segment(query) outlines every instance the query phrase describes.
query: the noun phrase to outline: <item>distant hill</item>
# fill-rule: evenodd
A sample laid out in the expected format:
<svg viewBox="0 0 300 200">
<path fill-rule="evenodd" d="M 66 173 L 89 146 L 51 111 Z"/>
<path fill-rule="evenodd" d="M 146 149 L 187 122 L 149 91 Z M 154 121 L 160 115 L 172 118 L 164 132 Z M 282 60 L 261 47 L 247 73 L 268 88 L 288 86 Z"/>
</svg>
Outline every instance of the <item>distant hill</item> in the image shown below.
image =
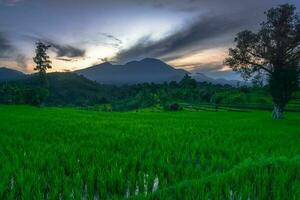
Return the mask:
<svg viewBox="0 0 300 200">
<path fill-rule="evenodd" d="M 100 103 L 106 101 L 104 97 L 109 91 L 109 87 L 103 87 L 99 84 L 84 77 L 70 72 L 57 72 L 53 73 L 47 73 L 47 79 L 49 91 L 50 96 L 47 99 L 45 103 L 48 105 L 92 105 L 96 103 Z M 33 88 L 39 86 L 39 79 L 36 74 L 32 74 L 25 79 L 20 80 L 12 81 L 10 83 L 18 85 L 25 88 Z"/>
<path fill-rule="evenodd" d="M 236 80 L 216 79 L 209 77 L 202 73 L 193 73 L 186 71 L 182 69 L 176 69 L 169 65 L 158 59 L 150 58 L 146 58 L 140 61 L 133 61 L 129 62 L 124 65 L 114 65 L 108 62 L 97 65 L 87 68 L 79 70 L 73 72 L 73 75 L 66 75 L 69 74 L 59 72 L 55 73 L 50 73 L 50 77 L 59 77 L 60 75 L 64 77 L 69 76 L 82 75 L 87 79 L 91 81 L 95 81 L 101 84 L 120 85 L 127 84 L 150 83 L 160 83 L 174 81 L 180 81 L 187 72 L 194 79 L 198 82 L 206 82 L 214 84 L 237 86 L 238 85 L 250 85 L 244 82 Z M 6 68 L 2 67 L 4 68 L 0 68 L 0 82 L 6 81 L 10 81 L 28 78 L 34 75 L 26 75 L 23 73 L 16 70 Z"/>
<path fill-rule="evenodd" d="M 169 65 L 158 59 L 150 58 L 146 58 L 140 61 L 133 61 L 129 62 L 124 65 L 114 65 L 108 62 L 80 70 L 74 71 L 76 73 L 82 75 L 91 80 L 97 81 L 102 84 L 132 84 L 150 82 L 158 83 L 174 81 L 180 81 L 183 77 L 187 73 L 191 75 L 197 82 L 208 82 L 214 84 L 237 86 L 239 84 L 244 85 L 245 83 L 236 80 L 216 79 L 209 77 L 202 73 L 191 73 L 182 69 L 176 69 Z"/>
<path fill-rule="evenodd" d="M 164 82 L 175 81 L 180 81 L 187 72 L 187 71 L 180 69 L 176 69 L 165 63 L 160 60 L 151 58 L 146 58 L 140 61 L 135 61 L 129 62 L 124 65 L 114 65 L 108 62 L 80 70 L 74 72 L 81 75 L 82 75 L 91 80 L 93 80 L 103 84 L 132 84 L 148 82 L 160 83 Z"/>
<path fill-rule="evenodd" d="M 93 104 L 97 102 L 99 103 L 103 101 L 107 91 L 97 83 L 93 81 L 89 80 L 82 76 L 78 75 L 74 73 L 49 73 L 48 76 L 50 95 L 48 99 L 48 104 L 52 104 L 56 105 L 59 104 L 86 105 Z"/>
<path fill-rule="evenodd" d="M 3 67 L 1 67 L 0 70 L 0 82 L 6 81 L 17 80 L 21 79 L 26 77 L 27 76 L 23 73 L 19 71 Z"/>
<path fill-rule="evenodd" d="M 206 82 L 214 84 L 226 85 L 230 85 L 235 87 L 239 85 L 240 86 L 251 86 L 251 84 L 247 82 L 247 84 L 245 81 L 233 80 L 229 80 L 222 78 L 215 79 L 207 76 L 205 74 L 197 72 L 198 73 L 192 73 L 190 74 L 192 78 L 196 80 L 198 82 Z"/>
</svg>

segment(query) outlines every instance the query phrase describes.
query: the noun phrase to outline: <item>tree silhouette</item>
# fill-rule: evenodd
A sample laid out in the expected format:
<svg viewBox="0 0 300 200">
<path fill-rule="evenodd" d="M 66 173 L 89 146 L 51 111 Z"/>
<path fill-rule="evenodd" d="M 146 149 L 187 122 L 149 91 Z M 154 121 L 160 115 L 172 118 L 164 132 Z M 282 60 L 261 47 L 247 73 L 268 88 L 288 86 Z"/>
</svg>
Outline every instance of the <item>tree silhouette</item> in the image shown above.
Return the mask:
<svg viewBox="0 0 300 200">
<path fill-rule="evenodd" d="M 273 115 L 273 119 L 280 119 L 284 118 L 283 111 L 286 105 L 291 98 L 299 83 L 299 77 L 300 69 L 299 65 L 300 57 L 300 25 L 299 16 L 297 15 L 295 6 L 289 4 L 285 4 L 275 8 L 272 8 L 265 13 L 267 17 L 267 21 L 262 23 L 260 30 L 256 33 L 246 30 L 239 33 L 235 39 L 236 47 L 229 49 L 229 57 L 225 59 L 225 64 L 229 65 L 233 70 L 241 73 L 244 78 L 249 78 L 257 74 L 262 72 L 267 75 L 274 106 Z"/>
<path fill-rule="evenodd" d="M 46 81 L 46 73 L 47 69 L 51 69 L 52 68 L 51 63 L 53 63 L 49 60 L 49 56 L 48 56 L 46 51 L 52 46 L 48 45 L 47 45 L 39 41 L 39 42 L 36 43 L 36 48 L 35 53 L 36 51 L 36 55 L 33 59 L 33 60 L 36 64 L 36 68 L 35 66 L 34 70 L 38 71 L 41 82 L 43 85 Z"/>
<path fill-rule="evenodd" d="M 193 89 L 197 87 L 197 83 L 196 80 L 193 79 L 189 74 L 185 74 L 185 75 L 179 83 L 182 88 L 189 88 L 189 89 L 193 88 Z"/>
</svg>

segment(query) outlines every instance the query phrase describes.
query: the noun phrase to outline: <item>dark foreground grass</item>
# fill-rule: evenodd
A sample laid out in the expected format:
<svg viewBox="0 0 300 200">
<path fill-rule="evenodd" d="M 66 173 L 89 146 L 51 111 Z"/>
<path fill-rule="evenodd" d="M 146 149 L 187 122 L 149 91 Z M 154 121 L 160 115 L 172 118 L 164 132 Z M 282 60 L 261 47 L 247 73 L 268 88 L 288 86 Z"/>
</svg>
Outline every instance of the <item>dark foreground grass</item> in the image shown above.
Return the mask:
<svg viewBox="0 0 300 200">
<path fill-rule="evenodd" d="M 48 108 L 38 108 L 18 106 L 0 106 L 0 199 L 122 199 L 126 198 L 139 199 L 218 199 L 277 199 L 300 199 L 300 113 L 288 113 L 285 121 L 273 121 L 269 112 L 189 112 L 169 113 L 165 112 L 117 113 L 103 113 L 70 109 Z"/>
</svg>

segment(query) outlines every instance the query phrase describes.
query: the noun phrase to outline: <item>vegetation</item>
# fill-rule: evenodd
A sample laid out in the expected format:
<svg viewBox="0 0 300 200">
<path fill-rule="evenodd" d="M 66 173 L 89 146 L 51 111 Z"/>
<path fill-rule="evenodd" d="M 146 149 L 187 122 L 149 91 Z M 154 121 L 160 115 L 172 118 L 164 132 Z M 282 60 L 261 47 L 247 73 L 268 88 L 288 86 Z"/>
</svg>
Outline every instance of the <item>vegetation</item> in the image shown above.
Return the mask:
<svg viewBox="0 0 300 200">
<path fill-rule="evenodd" d="M 299 56 L 300 24 L 294 6 L 283 5 L 267 12 L 268 21 L 262 24 L 261 30 L 257 33 L 246 31 L 239 33 L 235 40 L 237 44 L 236 48 L 230 50 L 230 56 L 226 61 L 235 71 L 239 71 L 246 77 L 253 77 L 255 83 L 250 87 L 243 86 L 215 85 L 205 82 L 199 83 L 186 74 L 180 82 L 171 81 L 160 84 L 149 83 L 117 86 L 111 85 L 102 85 L 74 73 L 45 73 L 52 66 L 46 51 L 50 46 L 38 42 L 34 60 L 38 73 L 0 83 L 0 105 L 0 113 L 0 199 L 11 200 L 70 200 L 76 199 L 89 200 L 118 199 L 173 200 L 210 199 L 251 200 L 263 199 L 278 200 L 300 200 L 300 93 L 297 89 L 299 77 Z M 285 109 L 287 118 L 274 123 L 268 111 L 273 102 L 275 108 L 272 116 L 277 119 L 283 118 L 283 109 Z M 268 84 L 264 84 L 263 77 L 268 75 Z"/>
<path fill-rule="evenodd" d="M 48 45 L 47 45 L 41 42 L 37 42 L 36 45 L 36 55 L 33 59 L 33 60 L 36 64 L 36 68 L 35 66 L 34 70 L 38 71 L 42 83 L 45 82 L 46 74 L 47 69 L 51 69 L 52 68 L 50 58 L 47 54 L 46 50 L 52 46 Z"/>
<path fill-rule="evenodd" d="M 288 120 L 284 120 L 274 123 L 267 112 L 186 112 L 151 112 L 103 113 L 63 108 L 40 108 L 21 106 L 0 106 L 1 133 L 0 138 L 0 199 L 122 199 L 126 198 L 133 199 L 291 199 L 299 199 L 300 191 L 300 145 L 299 113 L 286 113 Z"/>
<path fill-rule="evenodd" d="M 298 14 L 296 12 L 296 6 L 285 4 L 275 8 L 273 8 L 266 12 L 267 17 L 267 21 L 261 24 L 261 28 L 258 33 L 254 33 L 248 30 L 239 33 L 235 39 L 236 44 L 237 42 L 236 48 L 229 50 L 229 58 L 226 59 L 225 63 L 229 65 L 233 70 L 241 72 L 246 79 L 254 74 L 259 74 L 263 73 L 267 75 L 274 106 L 273 117 L 276 119 L 283 119 L 283 110 L 291 98 L 293 93 L 297 88 L 299 83 L 300 65 L 300 23 Z"/>
<path fill-rule="evenodd" d="M 125 111 L 136 110 L 156 106 L 170 110 L 170 104 L 186 104 L 190 105 L 207 104 L 214 106 L 220 106 L 224 105 L 234 107 L 238 107 L 270 109 L 272 103 L 272 99 L 268 92 L 268 86 L 260 87 L 255 86 L 251 87 L 233 87 L 229 85 L 215 85 L 208 83 L 198 83 L 190 77 L 186 76 L 179 82 L 173 82 L 161 84 L 147 83 L 143 84 L 118 86 L 108 85 L 102 85 L 78 75 L 71 73 L 49 73 L 47 76 L 47 86 L 41 88 L 39 82 L 38 76 L 33 75 L 26 79 L 12 82 L 0 83 L 0 103 L 5 104 L 23 104 L 53 106 L 67 106 L 92 107 L 103 108 L 103 111 Z M 295 93 L 292 100 L 285 109 L 290 110 L 299 110 L 300 106 L 299 102 L 300 98 L 300 94 Z"/>
</svg>

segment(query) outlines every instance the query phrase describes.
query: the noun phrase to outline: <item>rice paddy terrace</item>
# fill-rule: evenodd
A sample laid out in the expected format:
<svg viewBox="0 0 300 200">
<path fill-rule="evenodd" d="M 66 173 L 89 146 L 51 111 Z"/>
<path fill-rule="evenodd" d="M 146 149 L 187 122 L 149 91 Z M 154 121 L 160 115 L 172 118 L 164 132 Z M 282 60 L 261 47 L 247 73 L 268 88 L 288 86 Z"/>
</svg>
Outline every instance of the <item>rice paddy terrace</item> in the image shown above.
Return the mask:
<svg viewBox="0 0 300 200">
<path fill-rule="evenodd" d="M 286 113 L 286 120 L 278 121 L 272 120 L 270 112 L 263 111 L 235 112 L 231 111 L 215 112 L 204 111 L 194 112 L 185 111 L 179 112 L 144 112 L 108 113 L 65 108 L 38 108 L 23 106 L 0 106 L 0 199 L 188 199 L 281 199 L 300 199 L 300 114 L 296 112 Z"/>
</svg>

